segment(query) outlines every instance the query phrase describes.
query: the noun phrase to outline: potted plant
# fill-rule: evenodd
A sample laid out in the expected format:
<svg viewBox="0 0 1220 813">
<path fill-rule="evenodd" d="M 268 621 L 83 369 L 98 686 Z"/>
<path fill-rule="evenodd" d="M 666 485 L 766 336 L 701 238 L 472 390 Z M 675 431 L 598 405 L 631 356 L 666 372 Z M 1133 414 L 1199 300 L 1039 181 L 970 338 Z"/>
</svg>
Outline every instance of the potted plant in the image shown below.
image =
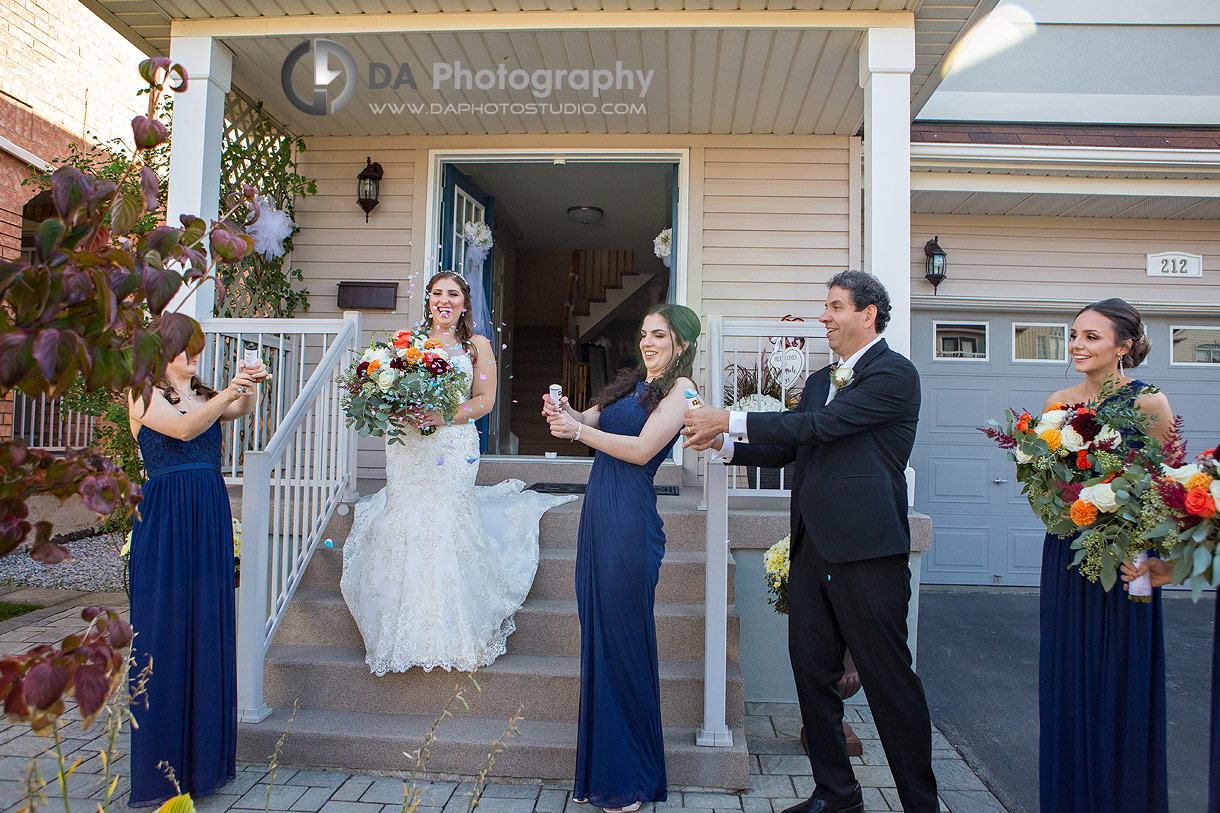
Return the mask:
<svg viewBox="0 0 1220 813">
<path fill-rule="evenodd" d="M 785 389 L 778 375 L 771 365 L 764 363 L 761 370 L 737 364 L 727 365 L 724 377 L 725 384 L 724 406 L 732 411 L 755 412 L 779 412 L 794 407 L 799 400 L 802 388 L 794 386 Z M 781 489 L 780 469 L 746 466 L 747 478 L 750 488 Z M 791 490 L 795 466 L 790 464 L 783 469 L 782 487 L 786 490 Z"/>
</svg>

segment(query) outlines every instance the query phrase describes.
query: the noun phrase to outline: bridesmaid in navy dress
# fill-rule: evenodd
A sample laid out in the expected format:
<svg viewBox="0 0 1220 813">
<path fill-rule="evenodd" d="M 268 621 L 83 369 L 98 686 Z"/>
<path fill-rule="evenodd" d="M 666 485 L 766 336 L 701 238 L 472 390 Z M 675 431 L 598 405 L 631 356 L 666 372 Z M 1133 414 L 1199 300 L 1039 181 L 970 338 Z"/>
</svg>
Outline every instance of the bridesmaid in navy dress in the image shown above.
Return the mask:
<svg viewBox="0 0 1220 813">
<path fill-rule="evenodd" d="M 677 440 L 686 409 L 685 390 L 694 387 L 691 376 L 701 322 L 690 308 L 669 304 L 653 307 L 640 326 L 639 369 L 623 374 L 594 399 L 592 407 L 581 414 L 544 396 L 544 410 L 553 436 L 587 444 L 596 451 L 582 511 L 577 543 L 576 590 L 581 628 L 581 694 L 573 802 L 589 802 L 608 811 L 636 811 L 642 803 L 667 800 L 667 788 L 660 706 L 654 599 L 665 542 L 653 484 L 657 469 Z"/>
<path fill-rule="evenodd" d="M 236 732 L 236 673 L 233 535 L 229 499 L 221 472 L 222 444 L 219 420 L 235 418 L 253 411 L 255 383 L 267 378 L 261 361 L 237 374 L 228 388 L 215 393 L 196 378 L 198 359 L 182 354 L 174 359 L 147 405 L 131 398 L 131 428 L 139 444 L 149 478 L 132 535 L 130 563 L 130 619 L 134 629 L 132 686 L 151 658 L 153 666 L 144 697 L 132 709 L 139 727 L 131 729 L 130 807 L 156 806 L 176 793 L 160 762 L 167 762 L 182 792 L 207 797 L 235 776 Z"/>
<path fill-rule="evenodd" d="M 1070 568 L 1075 552 L 1071 548 L 1073 537 L 1046 535 L 1041 573 L 1039 688 L 1040 714 L 1040 800 L 1043 813 L 1104 813 L 1121 810 L 1162 813 L 1167 810 L 1166 709 L 1165 664 L 1160 590 L 1155 588 L 1150 603 L 1133 602 L 1122 590 L 1106 591 Z M 1107 377 L 1123 383 L 1116 397 L 1127 398 L 1152 418 L 1148 433 L 1163 440 L 1174 423 L 1167 398 L 1162 393 L 1138 394 L 1145 385 L 1123 374 L 1143 360 L 1150 348 L 1137 311 L 1121 299 L 1109 299 L 1084 307 L 1075 318 L 1068 347 L 1075 369 L 1085 375 L 1085 381 L 1049 396 L 1044 412 L 1054 403 L 1095 402 Z"/>
</svg>

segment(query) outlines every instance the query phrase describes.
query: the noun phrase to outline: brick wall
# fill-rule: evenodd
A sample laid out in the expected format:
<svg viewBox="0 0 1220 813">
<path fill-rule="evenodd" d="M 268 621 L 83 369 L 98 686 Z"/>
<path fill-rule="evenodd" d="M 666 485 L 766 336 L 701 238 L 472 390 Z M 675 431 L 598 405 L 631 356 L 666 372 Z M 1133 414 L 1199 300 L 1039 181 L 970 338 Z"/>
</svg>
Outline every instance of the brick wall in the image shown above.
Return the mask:
<svg viewBox="0 0 1220 813">
<path fill-rule="evenodd" d="M 144 112 L 146 103 L 135 96 L 142 83 L 135 69 L 145 55 L 76 0 L 0 0 L 0 135 L 38 157 L 49 161 L 66 155 L 69 142 L 92 143 L 94 136 L 105 142 L 117 136 L 130 142 L 130 118 Z M 0 150 L 0 259 L 12 259 L 19 251 L 22 207 L 34 192 L 20 183 L 31 172 L 28 164 Z"/>
</svg>

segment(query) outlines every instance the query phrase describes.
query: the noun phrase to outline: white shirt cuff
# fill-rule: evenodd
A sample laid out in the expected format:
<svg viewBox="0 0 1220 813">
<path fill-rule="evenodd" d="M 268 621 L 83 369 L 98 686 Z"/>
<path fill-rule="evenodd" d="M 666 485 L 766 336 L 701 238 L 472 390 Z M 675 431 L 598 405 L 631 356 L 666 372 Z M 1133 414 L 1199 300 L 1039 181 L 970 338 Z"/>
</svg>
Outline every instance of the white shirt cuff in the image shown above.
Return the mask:
<svg viewBox="0 0 1220 813">
<path fill-rule="evenodd" d="M 743 411 L 730 411 L 729 426 L 728 437 L 737 442 L 748 442 L 747 433 L 747 413 Z"/>
<path fill-rule="evenodd" d="M 726 434 L 721 434 L 722 444 L 721 449 L 717 450 L 713 448 L 709 462 L 720 462 L 726 464 L 730 464 L 734 453 L 734 441 Z"/>
</svg>

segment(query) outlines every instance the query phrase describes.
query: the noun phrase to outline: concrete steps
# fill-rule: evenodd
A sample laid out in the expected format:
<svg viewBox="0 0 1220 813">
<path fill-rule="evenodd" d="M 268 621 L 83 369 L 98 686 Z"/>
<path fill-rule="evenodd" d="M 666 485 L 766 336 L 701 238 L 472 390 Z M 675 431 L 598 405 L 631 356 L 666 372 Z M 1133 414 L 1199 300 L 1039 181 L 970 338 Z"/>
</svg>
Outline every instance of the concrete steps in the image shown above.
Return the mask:
<svg viewBox="0 0 1220 813">
<path fill-rule="evenodd" d="M 438 669 L 426 673 L 419 669 L 377 677 L 369 673 L 363 646 L 354 647 L 276 643 L 269 649 L 265 663 L 265 701 L 276 708 L 290 708 L 295 700 L 301 707 L 342 711 L 363 711 L 379 709 L 394 713 L 429 715 L 443 708 L 461 674 Z M 476 698 L 468 698 L 473 716 L 507 718 L 524 702 L 530 718 L 576 723 L 579 706 L 579 658 L 550 655 L 523 655 L 511 651 L 476 673 L 483 690 Z M 661 661 L 659 668 L 663 724 L 696 727 L 703 720 L 702 661 Z M 728 664 L 728 725 L 744 726 L 744 680 L 736 663 Z"/>
<path fill-rule="evenodd" d="M 354 512 L 334 516 L 327 530 L 335 546 L 318 548 L 281 623 L 265 663 L 264 698 L 277 711 L 261 724 L 242 724 L 238 747 L 243 758 L 266 755 L 281 733 L 294 700 L 300 709 L 284 752 L 285 762 L 316 767 L 406 769 L 401 753 L 417 747 L 463 676 L 457 672 L 415 670 L 376 678 L 367 670 L 363 641 L 339 591 L 343 541 L 349 531 Z M 563 779 L 572 777 L 579 701 L 580 632 L 574 585 L 576 535 L 583 498 L 549 511 L 541 521 L 539 568 L 525 604 L 515 617 L 517 629 L 508 640 L 508 653 L 476 674 L 483 691 L 466 696 L 471 708 L 444 723 L 440 743 L 432 747 L 431 771 L 469 774 L 480 769 L 492 740 L 501 735 L 510 716 L 524 703 L 523 737 L 511 740 L 494 765 L 493 775 Z M 744 680 L 737 664 L 739 620 L 732 604 L 733 564 L 730 558 L 727 703 L 726 716 L 737 744 L 732 748 L 695 747 L 695 729 L 703 720 L 705 514 L 697 510 L 700 490 L 685 487 L 678 496 L 657 498 L 668 541 L 659 576 L 656 611 L 662 714 L 671 784 L 723 788 L 749 787 L 749 761 L 744 738 Z M 480 483 L 515 477 L 531 482 L 581 482 L 587 479 L 589 462 L 492 458 L 481 463 Z M 359 482 L 361 494 L 373 493 L 384 483 L 366 480 Z M 664 477 L 680 483 L 681 469 L 663 466 Z"/>
<path fill-rule="evenodd" d="M 401 754 L 418 746 L 432 726 L 436 715 L 408 715 L 299 709 L 283 747 L 281 761 L 286 764 L 344 769 L 357 765 L 367 770 L 406 771 L 412 764 Z M 571 780 L 576 750 L 576 726 L 570 723 L 531 719 L 527 710 L 518 726 L 522 734 L 507 740 L 494 765 L 494 776 L 554 780 Z M 707 748 L 694 745 L 695 729 L 686 727 L 664 727 L 667 773 L 670 786 L 749 788 L 749 757 L 742 728 L 735 728 L 733 748 Z M 468 716 L 459 709 L 458 715 L 443 721 L 426 767 L 429 772 L 471 775 L 480 771 L 493 741 L 502 738 L 507 719 Z M 272 750 L 288 724 L 289 710 L 278 709 L 260 724 L 242 724 L 237 758 L 261 762 Z"/>
<path fill-rule="evenodd" d="M 277 632 L 275 640 L 277 644 L 313 644 L 323 643 L 360 649 L 364 642 L 339 590 L 319 590 L 299 589 Z M 578 657 L 580 652 L 580 632 L 576 600 L 529 599 L 515 616 L 516 630 L 510 638 L 512 650 L 518 654 Z M 655 607 L 659 657 L 663 660 L 702 661 L 704 649 L 704 610 L 702 604 L 658 603 Z M 738 621 L 736 611 L 729 615 L 729 659 L 737 661 Z"/>
</svg>

